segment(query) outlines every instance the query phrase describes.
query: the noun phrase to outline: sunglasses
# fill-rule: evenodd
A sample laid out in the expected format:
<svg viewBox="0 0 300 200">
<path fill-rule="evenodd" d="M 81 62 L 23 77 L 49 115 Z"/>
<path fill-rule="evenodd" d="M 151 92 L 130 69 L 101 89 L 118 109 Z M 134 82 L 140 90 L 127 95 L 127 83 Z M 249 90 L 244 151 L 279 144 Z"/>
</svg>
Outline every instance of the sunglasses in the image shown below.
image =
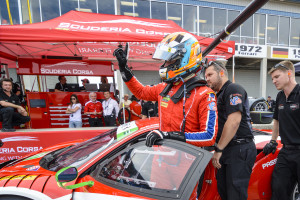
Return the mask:
<svg viewBox="0 0 300 200">
<path fill-rule="evenodd" d="M 76 98 L 71 98 L 71 100 L 76 100 Z"/>
<path fill-rule="evenodd" d="M 210 61 L 208 64 L 208 66 L 214 65 L 220 67 L 222 69 L 227 70 L 225 68 L 214 61 Z"/>
<path fill-rule="evenodd" d="M 274 66 L 273 67 L 274 69 L 281 68 L 279 67 L 286 69 L 287 70 L 291 70 L 289 68 L 282 64 L 279 63 Z"/>
</svg>

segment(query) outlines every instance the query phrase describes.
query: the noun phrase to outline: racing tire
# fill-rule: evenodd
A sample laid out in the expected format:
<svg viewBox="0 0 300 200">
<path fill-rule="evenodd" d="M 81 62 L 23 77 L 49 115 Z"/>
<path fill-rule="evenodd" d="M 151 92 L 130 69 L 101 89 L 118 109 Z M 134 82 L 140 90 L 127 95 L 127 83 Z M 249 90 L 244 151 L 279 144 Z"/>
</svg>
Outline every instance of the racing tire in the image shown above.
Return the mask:
<svg viewBox="0 0 300 200">
<path fill-rule="evenodd" d="M 298 186 L 298 182 L 297 184 L 296 182 L 293 188 L 291 196 L 291 200 L 300 200 L 300 195 Z"/>
<path fill-rule="evenodd" d="M 257 100 L 259 101 L 255 101 L 252 105 L 251 104 L 250 111 L 260 111 L 260 112 L 264 111 L 268 111 L 269 107 L 267 102 L 264 100 Z"/>
<path fill-rule="evenodd" d="M 31 199 L 26 197 L 18 196 L 4 195 L 2 196 L 1 194 L 0 199 L 3 200 L 33 200 Z"/>
<path fill-rule="evenodd" d="M 129 109 L 127 108 L 125 108 L 125 123 L 130 122 L 131 118 L 131 113 Z M 118 121 L 120 124 L 124 124 L 123 113 L 123 108 L 119 110 L 118 117 Z"/>
<path fill-rule="evenodd" d="M 251 111 L 250 114 L 251 119 L 254 125 L 255 124 L 268 124 L 272 123 L 273 119 L 273 112 L 265 112 L 255 111 Z"/>
</svg>

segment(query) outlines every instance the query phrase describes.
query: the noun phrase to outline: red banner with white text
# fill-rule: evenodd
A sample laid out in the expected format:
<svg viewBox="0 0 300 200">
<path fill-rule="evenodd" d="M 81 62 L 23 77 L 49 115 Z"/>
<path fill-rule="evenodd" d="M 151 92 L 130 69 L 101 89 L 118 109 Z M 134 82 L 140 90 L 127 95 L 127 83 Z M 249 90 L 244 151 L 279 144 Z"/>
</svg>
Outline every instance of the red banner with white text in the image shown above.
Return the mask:
<svg viewBox="0 0 300 200">
<path fill-rule="evenodd" d="M 111 62 L 105 61 L 92 61 L 84 60 L 86 61 L 78 60 L 64 60 L 52 59 L 54 60 L 46 59 L 19 59 L 17 73 L 21 75 L 54 75 L 77 76 L 113 76 L 113 72 Z"/>
</svg>

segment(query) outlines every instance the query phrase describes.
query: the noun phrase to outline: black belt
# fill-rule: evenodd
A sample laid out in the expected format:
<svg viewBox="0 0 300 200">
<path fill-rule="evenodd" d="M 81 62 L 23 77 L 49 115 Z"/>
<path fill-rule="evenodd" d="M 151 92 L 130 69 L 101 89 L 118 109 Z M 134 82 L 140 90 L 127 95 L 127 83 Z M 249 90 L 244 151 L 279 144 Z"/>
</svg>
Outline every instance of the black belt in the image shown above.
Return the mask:
<svg viewBox="0 0 300 200">
<path fill-rule="evenodd" d="M 251 138 L 241 138 L 239 139 L 235 139 L 231 140 L 227 146 L 231 146 L 235 145 L 244 144 L 251 142 L 253 142 L 253 139 Z"/>
<path fill-rule="evenodd" d="M 285 149 L 292 150 L 300 150 L 300 145 L 292 145 L 288 144 L 290 145 L 283 145 Z"/>
<path fill-rule="evenodd" d="M 111 114 L 113 115 L 107 115 L 103 117 L 105 118 L 115 118 L 115 115 Z"/>
</svg>

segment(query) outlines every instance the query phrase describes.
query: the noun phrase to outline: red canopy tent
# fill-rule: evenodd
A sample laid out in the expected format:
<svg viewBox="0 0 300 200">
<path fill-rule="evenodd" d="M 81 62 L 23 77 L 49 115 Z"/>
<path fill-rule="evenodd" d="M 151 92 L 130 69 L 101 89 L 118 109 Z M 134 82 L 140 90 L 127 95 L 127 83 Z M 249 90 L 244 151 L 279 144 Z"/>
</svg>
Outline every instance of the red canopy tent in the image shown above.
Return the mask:
<svg viewBox="0 0 300 200">
<path fill-rule="evenodd" d="M 73 64 L 83 61 L 87 63 L 107 66 L 116 59 L 112 55 L 113 50 L 122 42 L 130 42 L 130 51 L 129 64 L 136 70 L 158 70 L 157 65 L 150 65 L 145 62 L 153 62 L 152 55 L 155 49 L 157 42 L 161 41 L 165 35 L 174 32 L 188 32 L 172 21 L 151 19 L 126 16 L 102 14 L 90 13 L 74 11 L 70 11 L 60 17 L 40 23 L 21 25 L 6 25 L 0 26 L 0 57 L 12 60 L 18 61 L 20 69 L 27 68 L 25 71 L 19 70 L 20 74 L 36 74 L 41 72 L 41 68 L 44 63 L 56 64 L 67 61 L 73 61 Z M 226 43 L 220 43 L 208 56 L 228 58 L 234 54 L 234 41 L 229 41 Z M 213 39 L 196 36 L 204 50 L 213 40 Z M 34 67 L 33 63 L 37 63 L 39 70 L 32 71 L 28 70 Z"/>
</svg>

